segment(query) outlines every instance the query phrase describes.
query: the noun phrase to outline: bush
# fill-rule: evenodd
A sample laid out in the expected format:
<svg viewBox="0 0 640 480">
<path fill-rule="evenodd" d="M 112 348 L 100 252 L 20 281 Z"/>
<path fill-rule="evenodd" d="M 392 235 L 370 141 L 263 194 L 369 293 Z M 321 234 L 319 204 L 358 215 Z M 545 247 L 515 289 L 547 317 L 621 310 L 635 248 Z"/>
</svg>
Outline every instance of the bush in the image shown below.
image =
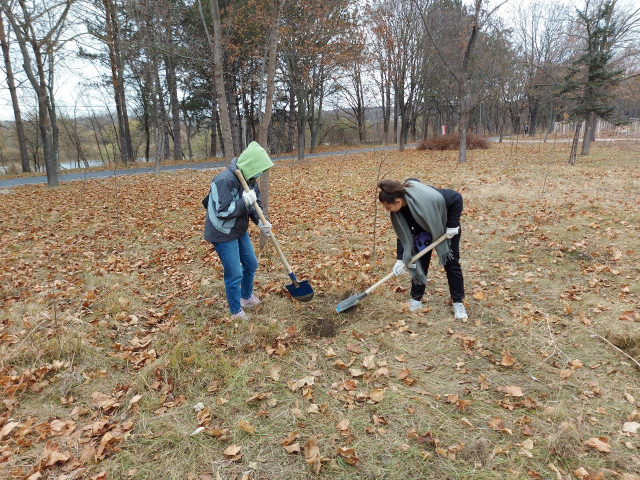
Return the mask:
<svg viewBox="0 0 640 480">
<path fill-rule="evenodd" d="M 459 150 L 460 140 L 458 135 L 446 135 L 448 136 L 437 137 L 423 142 L 418 146 L 418 150 Z M 480 149 L 489 149 L 489 142 L 484 138 L 472 134 L 468 134 L 466 140 L 467 150 Z"/>
</svg>

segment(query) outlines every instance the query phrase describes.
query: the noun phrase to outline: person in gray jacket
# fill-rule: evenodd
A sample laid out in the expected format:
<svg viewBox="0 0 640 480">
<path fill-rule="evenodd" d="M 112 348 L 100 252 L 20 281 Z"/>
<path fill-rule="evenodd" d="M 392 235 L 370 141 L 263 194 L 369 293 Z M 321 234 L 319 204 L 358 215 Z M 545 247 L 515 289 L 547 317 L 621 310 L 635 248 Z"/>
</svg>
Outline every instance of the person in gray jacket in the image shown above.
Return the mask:
<svg viewBox="0 0 640 480">
<path fill-rule="evenodd" d="M 446 234 L 447 240 L 439 244 L 435 249 L 440 262 L 444 267 L 448 281 L 455 319 L 465 321 L 468 317 L 463 300 L 465 296 L 463 275 L 460 263 L 460 241 L 461 237 L 460 218 L 463 208 L 463 198 L 457 191 L 445 189 L 437 189 L 421 183 L 415 178 L 409 178 L 403 182 L 387 179 L 378 182 L 379 193 L 378 197 L 385 210 L 389 212 L 392 225 L 397 236 L 397 260 L 392 271 L 398 276 L 409 271 L 412 282 L 409 304 L 409 311 L 420 311 L 423 307 L 421 301 L 426 289 L 427 276 L 430 264 L 431 252 L 407 268 L 408 263 L 412 256 L 424 249 L 434 240 Z"/>
<path fill-rule="evenodd" d="M 247 318 L 244 309 L 258 305 L 260 301 L 253 293 L 253 282 L 258 263 L 248 233 L 250 218 L 266 236 L 270 235 L 271 223 L 262 224 L 252 206 L 257 201 L 261 206 L 259 186 L 256 180 L 267 170 L 274 165 L 267 153 L 257 142 L 252 142 L 238 158 L 234 158 L 227 168 L 218 174 L 212 181 L 209 193 L 202 202 L 207 211 L 205 220 L 204 239 L 213 244 L 223 266 L 225 291 L 230 313 L 236 318 Z M 241 184 L 235 173 L 239 168 L 251 189 L 245 193 Z"/>
</svg>

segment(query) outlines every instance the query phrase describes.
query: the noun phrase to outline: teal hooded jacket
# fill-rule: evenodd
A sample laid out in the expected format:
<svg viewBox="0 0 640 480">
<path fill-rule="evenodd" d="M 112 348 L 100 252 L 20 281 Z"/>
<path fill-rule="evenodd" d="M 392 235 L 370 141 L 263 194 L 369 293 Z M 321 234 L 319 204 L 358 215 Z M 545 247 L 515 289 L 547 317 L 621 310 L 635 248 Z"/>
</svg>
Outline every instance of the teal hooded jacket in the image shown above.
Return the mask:
<svg viewBox="0 0 640 480">
<path fill-rule="evenodd" d="M 258 217 L 254 209 L 245 205 L 242 197 L 243 189 L 235 173 L 239 168 L 250 187 L 256 192 L 258 199 L 258 204 L 261 205 L 260 191 L 255 177 L 274 166 L 267 153 L 257 142 L 251 142 L 247 148 L 238 158 L 234 158 L 227 168 L 218 174 L 212 181 L 209 193 L 202 202 L 207 211 L 205 220 L 204 239 L 211 243 L 220 243 L 234 240 L 241 237 L 247 231 L 250 217 L 254 223 L 258 224 Z"/>
</svg>

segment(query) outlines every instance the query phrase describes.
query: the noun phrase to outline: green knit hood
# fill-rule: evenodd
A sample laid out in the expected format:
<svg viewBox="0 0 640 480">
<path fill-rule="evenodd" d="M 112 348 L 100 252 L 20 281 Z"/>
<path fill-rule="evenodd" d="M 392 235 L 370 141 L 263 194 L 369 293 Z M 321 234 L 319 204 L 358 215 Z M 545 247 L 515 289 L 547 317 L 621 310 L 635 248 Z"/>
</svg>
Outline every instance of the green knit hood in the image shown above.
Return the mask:
<svg viewBox="0 0 640 480">
<path fill-rule="evenodd" d="M 237 161 L 237 166 L 241 171 L 244 177 L 247 181 L 249 180 L 258 174 L 267 170 L 273 166 L 273 163 L 264 148 L 257 142 L 253 141 L 247 147 L 240 155 Z"/>
</svg>

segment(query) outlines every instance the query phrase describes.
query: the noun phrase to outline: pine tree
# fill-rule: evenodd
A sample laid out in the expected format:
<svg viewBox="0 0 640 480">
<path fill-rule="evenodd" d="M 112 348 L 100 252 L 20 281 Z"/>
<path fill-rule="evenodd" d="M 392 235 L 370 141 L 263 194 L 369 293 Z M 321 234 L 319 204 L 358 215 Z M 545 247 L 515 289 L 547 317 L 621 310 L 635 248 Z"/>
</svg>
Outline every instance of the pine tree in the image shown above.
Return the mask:
<svg viewBox="0 0 640 480">
<path fill-rule="evenodd" d="M 577 11 L 579 24 L 584 28 L 586 44 L 581 54 L 569 67 L 560 93 L 569 97 L 573 104 L 570 114 L 578 120 L 574 137 L 569 161 L 571 165 L 575 164 L 575 157 L 582 121 L 585 120 L 585 133 L 582 151 L 583 156 L 589 153 L 590 141 L 590 130 L 593 126 L 597 117 L 612 120 L 616 115 L 616 108 L 613 102 L 613 89 L 620 83 L 624 70 L 613 68 L 612 61 L 614 55 L 613 48 L 619 33 L 618 23 L 614 14 L 616 0 L 605 0 L 590 10 L 588 1 L 584 11 Z"/>
</svg>

